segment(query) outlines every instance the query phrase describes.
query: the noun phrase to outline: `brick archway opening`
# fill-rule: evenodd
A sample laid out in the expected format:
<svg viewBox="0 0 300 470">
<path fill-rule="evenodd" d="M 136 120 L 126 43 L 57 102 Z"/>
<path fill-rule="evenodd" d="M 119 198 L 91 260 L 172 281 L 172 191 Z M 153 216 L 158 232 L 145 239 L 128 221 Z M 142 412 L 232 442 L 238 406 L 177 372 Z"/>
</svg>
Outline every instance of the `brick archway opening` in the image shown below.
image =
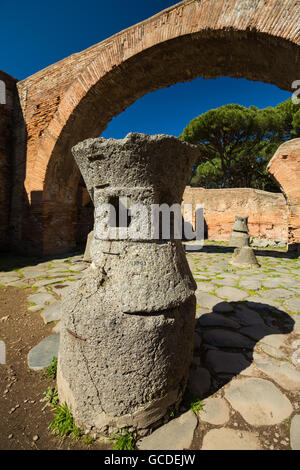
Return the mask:
<svg viewBox="0 0 300 470">
<path fill-rule="evenodd" d="M 77 214 L 76 203 L 80 177 L 71 153 L 71 147 L 86 138 L 99 136 L 107 126 L 108 122 L 145 94 L 171 85 L 200 77 L 211 78 L 225 76 L 269 83 L 290 91 L 292 82 L 300 76 L 299 34 L 300 14 L 299 4 L 296 0 L 230 1 L 186 0 L 86 50 L 62 60 L 18 84 L 19 95 L 27 131 L 27 150 L 25 188 L 33 218 L 26 216 L 23 225 L 34 231 L 31 219 L 38 227 L 40 248 L 45 255 L 68 251 L 74 247 L 76 239 Z M 38 195 L 38 203 L 34 203 L 34 195 Z M 223 93 L 217 88 L 215 93 Z"/>
</svg>

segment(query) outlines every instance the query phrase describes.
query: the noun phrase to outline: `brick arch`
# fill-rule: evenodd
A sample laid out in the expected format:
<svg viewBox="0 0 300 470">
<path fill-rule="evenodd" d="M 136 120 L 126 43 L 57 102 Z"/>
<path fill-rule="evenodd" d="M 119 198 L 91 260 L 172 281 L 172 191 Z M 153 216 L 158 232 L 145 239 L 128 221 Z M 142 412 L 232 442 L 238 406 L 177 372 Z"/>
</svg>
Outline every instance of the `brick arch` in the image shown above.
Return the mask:
<svg viewBox="0 0 300 470">
<path fill-rule="evenodd" d="M 82 139 L 99 135 L 106 127 L 109 121 L 146 93 L 183 81 L 191 80 L 199 76 L 210 78 L 228 76 L 272 83 L 283 89 L 290 90 L 291 84 L 300 74 L 300 3 L 295 0 L 186 0 L 133 27 L 126 30 L 99 44 L 49 67 L 19 84 L 19 95 L 25 118 L 28 136 L 25 188 L 32 205 L 32 193 L 42 192 L 42 207 L 40 216 L 43 226 L 43 252 L 62 251 L 72 246 L 72 213 L 75 209 L 76 185 L 80 175 L 74 166 L 70 148 Z M 57 213 L 70 215 L 62 219 L 68 226 L 69 239 L 65 245 L 62 241 L 65 235 L 61 234 L 59 244 L 51 243 L 59 232 L 62 222 Z"/>
<path fill-rule="evenodd" d="M 278 149 L 269 163 L 268 168 L 269 173 L 276 181 L 279 185 L 287 201 L 288 209 L 288 241 L 289 251 L 297 256 L 300 256 L 300 138 L 296 138 L 284 143 Z"/>
</svg>

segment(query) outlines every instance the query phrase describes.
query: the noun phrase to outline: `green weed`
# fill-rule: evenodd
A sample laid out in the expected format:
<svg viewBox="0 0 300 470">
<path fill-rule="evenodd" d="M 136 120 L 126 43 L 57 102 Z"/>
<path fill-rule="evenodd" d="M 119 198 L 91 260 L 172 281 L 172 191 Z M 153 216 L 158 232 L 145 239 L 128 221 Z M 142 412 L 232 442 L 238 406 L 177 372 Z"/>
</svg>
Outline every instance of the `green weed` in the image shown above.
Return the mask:
<svg viewBox="0 0 300 470">
<path fill-rule="evenodd" d="M 135 446 L 135 433 L 132 433 L 125 429 L 121 429 L 120 431 L 119 429 L 117 434 L 111 436 L 111 441 L 115 441 L 115 443 L 113 447 L 114 450 L 134 450 Z"/>
<path fill-rule="evenodd" d="M 72 414 L 68 408 L 67 404 L 61 405 L 57 404 L 52 411 L 54 412 L 54 418 L 50 423 L 48 427 L 51 433 L 56 435 L 62 437 L 70 436 L 74 438 L 79 438 L 82 434 L 81 429 L 75 426 Z"/>
</svg>

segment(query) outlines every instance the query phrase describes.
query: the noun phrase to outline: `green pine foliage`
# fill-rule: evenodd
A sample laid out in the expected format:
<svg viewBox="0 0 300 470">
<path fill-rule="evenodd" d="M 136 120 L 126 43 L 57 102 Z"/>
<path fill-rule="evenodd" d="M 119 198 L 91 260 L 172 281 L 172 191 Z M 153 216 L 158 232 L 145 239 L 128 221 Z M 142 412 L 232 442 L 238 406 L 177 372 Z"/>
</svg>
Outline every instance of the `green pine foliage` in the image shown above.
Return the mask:
<svg viewBox="0 0 300 470">
<path fill-rule="evenodd" d="M 290 99 L 273 107 L 259 109 L 253 106 L 247 108 L 237 104 L 231 104 L 210 110 L 192 120 L 179 137 L 183 140 L 198 145 L 199 149 L 199 157 L 193 169 L 189 184 L 195 187 L 215 188 L 250 187 L 269 191 L 280 192 L 277 184 L 270 179 L 267 170 L 267 165 L 279 146 L 286 141 L 300 136 L 300 105 L 294 105 Z"/>
</svg>

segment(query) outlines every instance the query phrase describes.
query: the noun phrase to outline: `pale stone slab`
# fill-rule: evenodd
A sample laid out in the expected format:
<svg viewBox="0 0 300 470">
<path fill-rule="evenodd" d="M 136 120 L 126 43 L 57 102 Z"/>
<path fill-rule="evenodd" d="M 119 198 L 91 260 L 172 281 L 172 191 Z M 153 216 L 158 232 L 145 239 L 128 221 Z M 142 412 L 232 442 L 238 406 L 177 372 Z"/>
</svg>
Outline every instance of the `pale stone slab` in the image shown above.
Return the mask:
<svg viewBox="0 0 300 470">
<path fill-rule="evenodd" d="M 284 311 L 283 307 L 282 306 L 279 301 L 273 300 L 272 300 L 268 298 L 261 297 L 257 295 L 258 296 L 252 296 L 247 298 L 246 301 L 246 305 L 250 308 L 256 311 L 263 312 L 261 313 L 268 312 L 268 307 L 275 307 L 276 309 Z"/>
<path fill-rule="evenodd" d="M 13 283 L 21 279 L 18 277 L 8 276 L 4 276 L 0 278 L 0 284 L 6 284 L 8 285 Z"/>
<path fill-rule="evenodd" d="M 46 293 L 36 293 L 38 294 L 34 294 L 28 297 L 28 301 L 34 303 L 38 305 L 42 305 L 48 303 L 52 303 L 56 301 L 55 297 L 50 294 Z"/>
<path fill-rule="evenodd" d="M 237 430 L 228 428 L 223 428 L 219 429 L 213 429 L 206 434 L 203 440 L 202 450 L 260 450 L 261 448 L 258 438 L 256 434 L 250 432 Z"/>
<path fill-rule="evenodd" d="M 270 358 L 266 358 L 255 362 L 256 367 L 267 375 L 277 383 L 284 389 L 290 391 L 300 391 L 300 372 L 295 369 L 292 365 L 286 362 L 281 361 L 277 361 Z"/>
<path fill-rule="evenodd" d="M 300 314 L 300 297 L 295 297 L 284 301 L 285 306 L 286 306 L 291 312 Z"/>
<path fill-rule="evenodd" d="M 261 291 L 260 294 L 263 298 L 269 298 L 275 300 L 279 300 L 286 299 L 294 295 L 294 293 L 286 289 L 280 288 L 276 288 L 272 289 L 269 289 L 265 291 Z"/>
<path fill-rule="evenodd" d="M 300 315 L 293 315 L 292 317 L 293 323 L 294 321 L 293 327 L 293 331 L 298 334 L 300 334 Z"/>
<path fill-rule="evenodd" d="M 50 323 L 54 321 L 57 321 L 61 319 L 61 304 L 58 302 L 56 302 L 48 306 L 43 310 L 41 314 L 43 318 L 45 323 Z"/>
<path fill-rule="evenodd" d="M 269 288 L 278 288 L 282 285 L 283 281 L 281 277 L 277 278 L 270 278 L 262 281 L 264 287 Z"/>
<path fill-rule="evenodd" d="M 214 288 L 213 284 L 210 282 L 198 282 L 197 284 L 197 288 L 196 297 L 198 292 L 206 292 L 208 293 L 215 289 Z"/>
<path fill-rule="evenodd" d="M 239 282 L 239 287 L 244 289 L 251 290 L 257 290 L 261 289 L 262 284 L 261 283 L 259 280 L 249 278 L 251 279 L 243 279 L 243 280 Z"/>
<path fill-rule="evenodd" d="M 82 263 L 77 263 L 79 264 L 71 265 L 70 270 L 71 268 L 71 272 L 72 271 L 80 272 L 88 268 L 89 266 L 88 264 Z"/>
<path fill-rule="evenodd" d="M 226 298 L 230 301 L 241 301 L 247 297 L 248 297 L 248 293 L 240 289 L 233 287 L 228 286 L 224 286 L 224 287 L 219 288 L 215 291 L 218 296 L 222 298 Z"/>
<path fill-rule="evenodd" d="M 39 305 L 33 305 L 29 307 L 28 306 L 27 310 L 32 312 L 36 312 L 40 311 L 42 307 Z"/>
<path fill-rule="evenodd" d="M 290 432 L 290 436 L 291 448 L 294 450 L 300 450 L 300 416 L 299 414 L 294 416 L 291 422 Z"/>
<path fill-rule="evenodd" d="M 237 279 L 229 277 L 228 278 L 220 279 L 215 279 L 214 283 L 221 286 L 229 286 L 231 287 L 236 286 L 237 282 Z"/>
<path fill-rule="evenodd" d="M 197 426 L 197 419 L 195 415 L 192 411 L 188 411 L 176 419 L 174 419 L 165 425 L 161 427 L 148 436 L 140 440 L 136 446 L 141 450 L 182 450 L 189 449 L 192 443 L 195 430 Z"/>
<path fill-rule="evenodd" d="M 52 361 L 53 357 L 58 357 L 59 339 L 59 334 L 54 334 L 47 337 L 38 344 L 38 345 L 31 349 L 28 355 L 28 364 L 31 369 L 36 370 L 40 370 L 50 365 Z"/>
<path fill-rule="evenodd" d="M 229 408 L 225 400 L 221 398 L 209 398 L 203 401 L 204 407 L 203 411 L 199 415 L 201 420 L 209 423 L 215 425 L 223 425 L 227 423 L 230 417 Z"/>
<path fill-rule="evenodd" d="M 44 277 L 45 275 L 45 271 L 40 271 L 42 270 L 36 271 L 28 271 L 22 270 L 22 272 L 24 276 L 24 278 L 29 279 L 34 279 L 40 277 Z"/>
<path fill-rule="evenodd" d="M 285 345 L 285 343 L 288 338 L 288 336 L 283 334 L 279 335 L 276 335 L 272 334 L 274 335 L 269 335 L 262 339 L 260 343 L 267 344 L 268 346 L 272 346 L 274 349 L 278 349 Z"/>
<path fill-rule="evenodd" d="M 45 278 L 47 279 L 42 279 L 37 281 L 32 285 L 35 287 L 42 287 L 47 285 L 56 284 L 57 284 L 63 281 L 63 279 L 61 278 Z"/>
<path fill-rule="evenodd" d="M 220 302 L 220 299 L 214 295 L 206 293 L 202 293 L 196 292 L 197 302 L 201 307 L 209 308 L 213 308 L 216 304 Z"/>
<path fill-rule="evenodd" d="M 242 378 L 231 382 L 225 393 L 225 397 L 230 403 L 233 408 L 240 413 L 245 420 L 251 425 L 255 426 L 272 425 L 280 423 L 291 415 L 293 408 L 288 398 L 272 383 L 267 380 L 258 378 Z"/>
</svg>

